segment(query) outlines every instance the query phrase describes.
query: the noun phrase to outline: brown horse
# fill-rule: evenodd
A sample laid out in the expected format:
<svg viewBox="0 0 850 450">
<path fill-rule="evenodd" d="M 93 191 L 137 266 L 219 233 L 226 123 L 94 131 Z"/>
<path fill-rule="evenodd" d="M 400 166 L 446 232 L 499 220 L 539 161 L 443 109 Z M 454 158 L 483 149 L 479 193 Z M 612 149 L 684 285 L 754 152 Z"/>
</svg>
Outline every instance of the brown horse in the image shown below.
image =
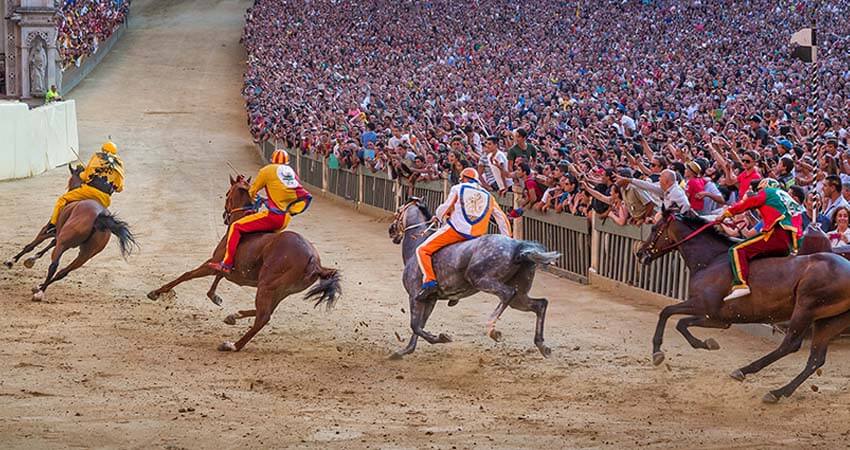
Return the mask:
<svg viewBox="0 0 850 450">
<path fill-rule="evenodd" d="M 850 246 L 841 246 L 833 248 L 829 238 L 820 228 L 814 225 L 810 225 L 803 236 L 803 240 L 797 255 L 807 255 L 822 252 L 838 254 L 846 259 L 850 260 Z"/>
<path fill-rule="evenodd" d="M 72 271 L 80 267 L 106 247 L 112 233 L 118 238 L 122 256 L 127 257 L 137 245 L 133 235 L 126 223 L 118 219 L 95 200 L 83 200 L 68 204 L 62 209 L 56 225 L 55 232 L 47 232 L 45 227 L 40 230 L 34 241 L 25 246 L 23 250 L 4 264 L 9 268 L 25 254 L 33 250 L 42 242 L 54 235 L 52 242 L 33 257 L 26 259 L 24 265 L 30 269 L 36 260 L 53 247 L 51 262 L 45 282 L 33 288 L 33 301 L 40 301 L 44 299 L 44 292 L 49 285 L 64 278 Z M 79 254 L 68 266 L 57 272 L 60 259 L 66 250 L 79 247 Z M 68 190 L 75 189 L 83 183 L 79 176 L 83 170 L 82 166 L 73 167 L 69 165 L 71 174 L 68 184 Z"/>
<path fill-rule="evenodd" d="M 661 221 L 654 226 L 650 237 L 638 250 L 636 256 L 645 264 L 673 250 L 679 251 L 690 271 L 689 296 L 685 302 L 665 307 L 661 312 L 653 340 L 653 361 L 656 366 L 665 359 L 661 347 L 665 324 L 670 316 L 680 314 L 689 315 L 679 321 L 676 328 L 694 348 L 713 350 L 720 348 L 713 339 L 703 341 L 690 334 L 689 327 L 727 328 L 734 323 L 773 323 L 789 321 L 788 331 L 779 347 L 765 356 L 731 373 L 733 378 L 739 381 L 800 348 L 805 333 L 812 328 L 812 340 L 809 359 L 803 371 L 784 387 L 766 393 L 763 402 L 775 403 L 782 397 L 788 397 L 813 373 L 824 364 L 829 341 L 850 325 L 850 262 L 836 255 L 827 253 L 760 259 L 752 262 L 749 281 L 753 294 L 729 301 L 722 301 L 733 281 L 727 254 L 732 241 L 711 228 L 706 228 L 707 222 L 695 216 L 682 216 L 664 212 Z"/>
<path fill-rule="evenodd" d="M 324 302 L 328 308 L 332 308 L 340 293 L 340 278 L 338 270 L 322 267 L 317 249 L 299 234 L 291 231 L 279 233 L 254 233 L 245 235 L 241 240 L 235 256 L 235 266 L 232 272 L 226 275 L 218 274 L 207 266 L 208 262 L 221 260 L 225 251 L 226 235 L 221 240 L 210 258 L 195 269 L 185 273 L 173 281 L 148 294 L 149 299 L 155 300 L 184 281 L 212 275 L 216 277 L 207 295 L 214 303 L 221 305 L 221 300 L 214 291 L 222 277 L 238 285 L 257 287 L 254 310 L 243 310 L 227 316 L 224 322 L 233 326 L 239 318 L 254 317 L 253 326 L 237 343 L 225 342 L 219 346 L 219 351 L 239 351 L 267 324 L 278 304 L 289 295 L 303 291 L 319 280 L 318 284 L 306 293 L 305 300 L 316 300 L 315 307 Z M 231 180 L 225 203 L 224 220 L 227 225 L 253 212 L 249 189 L 250 180 L 240 176 Z"/>
</svg>

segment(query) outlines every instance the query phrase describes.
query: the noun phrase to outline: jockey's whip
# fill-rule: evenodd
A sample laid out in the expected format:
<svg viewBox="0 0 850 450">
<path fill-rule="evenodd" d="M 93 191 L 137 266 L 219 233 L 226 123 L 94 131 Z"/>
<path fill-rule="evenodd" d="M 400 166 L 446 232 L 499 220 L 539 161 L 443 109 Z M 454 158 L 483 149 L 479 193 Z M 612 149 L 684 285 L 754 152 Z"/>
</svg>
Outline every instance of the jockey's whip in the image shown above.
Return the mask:
<svg viewBox="0 0 850 450">
<path fill-rule="evenodd" d="M 234 172 L 237 176 L 237 177 L 242 176 L 236 168 L 228 161 L 226 161 L 226 163 Z"/>
<path fill-rule="evenodd" d="M 80 157 L 77 151 L 75 151 L 73 147 L 69 146 L 69 148 L 71 151 L 75 156 L 77 161 L 82 164 L 83 162 L 80 158 Z"/>
</svg>

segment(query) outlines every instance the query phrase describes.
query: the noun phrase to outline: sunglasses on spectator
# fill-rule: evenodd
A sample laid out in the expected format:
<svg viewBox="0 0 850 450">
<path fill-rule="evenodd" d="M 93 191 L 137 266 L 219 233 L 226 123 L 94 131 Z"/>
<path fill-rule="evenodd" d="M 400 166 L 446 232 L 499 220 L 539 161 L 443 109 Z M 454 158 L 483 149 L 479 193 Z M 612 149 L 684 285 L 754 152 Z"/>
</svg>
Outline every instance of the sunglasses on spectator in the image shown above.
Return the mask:
<svg viewBox="0 0 850 450">
<path fill-rule="evenodd" d="M 750 164 L 754 162 L 752 159 L 742 159 L 742 162 L 746 164 Z"/>
</svg>

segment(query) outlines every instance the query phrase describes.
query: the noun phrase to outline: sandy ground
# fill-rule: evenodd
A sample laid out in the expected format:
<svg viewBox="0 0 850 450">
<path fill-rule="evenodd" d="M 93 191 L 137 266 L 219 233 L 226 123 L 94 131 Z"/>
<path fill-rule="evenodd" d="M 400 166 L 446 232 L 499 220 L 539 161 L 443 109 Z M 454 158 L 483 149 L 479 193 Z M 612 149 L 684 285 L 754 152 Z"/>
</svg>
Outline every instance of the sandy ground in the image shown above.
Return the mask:
<svg viewBox="0 0 850 450">
<path fill-rule="evenodd" d="M 740 384 L 726 374 L 772 349 L 775 343 L 736 331 L 697 330 L 698 336 L 716 336 L 723 348 L 714 353 L 692 350 L 670 325 L 667 336 L 668 363 L 657 368 L 649 364 L 650 337 L 659 310 L 541 273 L 533 293 L 551 298 L 547 338 L 555 353 L 545 361 L 532 346 L 533 315 L 508 311 L 500 325 L 506 341 L 496 344 L 484 336 L 486 318 L 495 299 L 477 295 L 450 309 L 441 303 L 429 324 L 430 331 L 451 333 L 456 342 L 440 346 L 425 345 L 403 362 L 385 359 L 408 335 L 399 251 L 386 237 L 386 224 L 321 199 L 292 225 L 316 243 L 326 265 L 343 269 L 345 294 L 336 310 L 326 314 L 295 298 L 281 305 L 269 326 L 239 355 L 216 352 L 219 342 L 238 338 L 249 323 L 229 327 L 221 321 L 229 312 L 253 304 L 253 289 L 222 285 L 225 309 L 213 306 L 204 296 L 209 281 L 195 281 L 177 288 L 174 297 L 153 302 L 143 294 L 203 260 L 225 230 L 220 222 L 228 161 L 250 173 L 260 166 L 246 131 L 239 89 L 243 55 L 238 42 L 246 1 L 199 1 L 137 0 L 129 32 L 99 68 L 71 96 L 77 100 L 84 156 L 110 135 L 120 146 L 128 168 L 127 191 L 116 196 L 113 209 L 133 225 L 143 248 L 127 261 L 120 259 L 114 242 L 88 265 L 48 290 L 45 303 L 31 303 L 29 291 L 46 273 L 46 258 L 29 271 L 21 266 L 0 271 L 0 339 L 7 344 L 0 347 L 0 448 L 273 448 L 433 448 L 696 447 L 846 447 L 850 424 L 848 345 L 835 344 L 822 376 L 811 379 L 791 398 L 769 407 L 759 401 L 766 390 L 782 385 L 803 367 L 806 351 L 787 358 Z M 53 200 L 65 187 L 66 171 L 59 169 L 31 179 L 0 183 L 0 254 L 5 259 L 25 243 L 48 216 Z"/>
</svg>

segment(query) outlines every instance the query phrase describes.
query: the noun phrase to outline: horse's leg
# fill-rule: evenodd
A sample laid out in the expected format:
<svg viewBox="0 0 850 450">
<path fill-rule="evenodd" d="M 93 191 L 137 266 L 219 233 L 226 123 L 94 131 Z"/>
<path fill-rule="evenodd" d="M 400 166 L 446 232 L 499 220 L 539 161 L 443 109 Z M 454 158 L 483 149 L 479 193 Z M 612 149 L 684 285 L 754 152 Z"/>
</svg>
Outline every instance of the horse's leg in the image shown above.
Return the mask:
<svg viewBox="0 0 850 450">
<path fill-rule="evenodd" d="M 704 341 L 697 338 L 689 331 L 688 327 L 695 326 L 709 328 L 715 328 L 726 329 L 730 327 L 729 323 L 722 322 L 708 319 L 704 316 L 691 316 L 679 320 L 676 327 L 679 332 L 683 335 L 693 348 L 699 349 L 716 350 L 720 348 L 718 343 L 713 338 L 709 338 Z"/>
<path fill-rule="evenodd" d="M 207 266 L 207 263 L 212 260 L 208 260 L 195 269 L 187 272 L 186 272 L 176 279 L 171 282 L 164 285 L 158 289 L 147 294 L 147 297 L 152 300 L 156 300 L 161 295 L 172 290 L 177 285 L 192 279 L 213 275 L 215 271 Z"/>
<path fill-rule="evenodd" d="M 24 266 L 27 268 L 32 268 L 36 260 L 40 258 L 52 248 L 56 245 L 56 240 L 54 239 L 46 246 L 35 255 L 24 260 Z"/>
<path fill-rule="evenodd" d="M 392 359 L 400 359 L 404 356 L 414 352 L 417 345 L 419 336 L 415 333 L 412 333 L 410 338 L 406 347 L 391 354 L 389 358 Z M 427 309 L 416 309 L 417 303 L 412 296 L 410 298 L 409 303 L 410 307 L 411 325 L 412 330 L 414 327 L 414 320 L 422 320 L 417 314 L 423 313 Z M 428 311 L 429 315 L 430 311 Z"/>
<path fill-rule="evenodd" d="M 44 291 L 48 285 L 52 282 L 54 275 L 56 274 L 61 257 L 67 249 L 61 244 L 57 244 L 52 253 L 51 258 L 51 263 L 48 268 L 48 272 L 44 282 L 40 285 L 33 288 L 33 292 L 32 301 L 42 301 L 44 298 Z"/>
<path fill-rule="evenodd" d="M 96 233 L 79 247 L 79 252 L 76 258 L 67 266 L 59 271 L 50 282 L 51 284 L 60 280 L 67 276 L 71 271 L 75 270 L 83 265 L 89 260 L 105 248 L 109 240 L 109 233 L 99 232 Z"/>
<path fill-rule="evenodd" d="M 276 307 L 283 298 L 276 300 L 274 294 L 274 289 L 263 284 L 258 287 L 255 302 L 256 308 L 254 322 L 252 326 L 241 339 L 235 343 L 229 342 L 224 342 L 217 348 L 221 351 L 239 351 L 268 323 L 273 312 Z"/>
<path fill-rule="evenodd" d="M 551 354 L 551 349 L 544 344 L 544 330 L 545 316 L 548 305 L 548 300 L 544 298 L 532 298 L 527 296 L 527 294 L 521 294 L 515 296 L 513 300 L 507 305 L 512 308 L 521 311 L 530 311 L 536 314 L 536 318 L 534 340 L 535 345 L 544 357 L 549 357 Z"/>
<path fill-rule="evenodd" d="M 516 296 L 517 290 L 516 288 L 509 286 L 498 280 L 490 278 L 478 278 L 471 280 L 471 284 L 480 291 L 492 294 L 496 296 L 500 299 L 500 303 L 490 317 L 487 324 L 487 335 L 496 341 L 501 341 L 501 333 L 496 328 L 496 323 L 499 318 L 513 298 Z"/>
<path fill-rule="evenodd" d="M 767 403 L 775 403 L 782 397 L 789 397 L 801 384 L 824 364 L 829 342 L 837 335 L 847 328 L 850 323 L 850 312 L 846 312 L 837 316 L 819 320 L 814 322 L 810 352 L 809 358 L 803 371 L 789 383 L 781 388 L 767 393 L 762 400 Z"/>
<path fill-rule="evenodd" d="M 759 359 L 746 366 L 731 372 L 730 377 L 742 382 L 747 374 L 755 373 L 774 362 L 791 353 L 798 351 L 801 346 L 805 332 L 809 329 L 812 322 L 810 310 L 797 309 L 792 315 L 787 333 L 778 348 Z"/>
<path fill-rule="evenodd" d="M 237 320 L 240 319 L 250 317 L 256 317 L 256 310 L 251 310 L 241 310 L 229 315 L 224 319 L 224 323 L 231 325 L 235 325 Z"/>
<path fill-rule="evenodd" d="M 437 336 L 427 332 L 423 329 L 436 304 L 436 300 L 429 301 L 414 301 L 411 313 L 411 327 L 414 334 L 423 338 L 431 344 L 444 343 L 452 342 L 450 336 L 442 332 Z"/>
<path fill-rule="evenodd" d="M 4 264 L 6 267 L 11 268 L 15 262 L 16 264 L 22 256 L 32 251 L 42 242 L 47 239 L 51 235 L 44 233 L 46 226 L 45 225 L 38 233 L 34 240 L 28 244 L 24 246 L 21 252 L 20 252 L 11 259 L 6 261 Z"/>
<path fill-rule="evenodd" d="M 684 302 L 668 306 L 662 309 L 659 318 L 653 338 L 653 364 L 657 366 L 661 364 L 665 359 L 665 355 L 661 348 L 663 340 L 663 336 L 667 320 L 673 315 L 680 314 L 698 314 L 692 302 L 689 300 Z"/>
<path fill-rule="evenodd" d="M 220 296 L 216 294 L 216 290 L 219 283 L 224 276 L 220 274 L 217 274 L 208 292 L 207 291 L 207 296 L 215 305 L 220 306 L 222 305 L 222 300 Z"/>
</svg>

